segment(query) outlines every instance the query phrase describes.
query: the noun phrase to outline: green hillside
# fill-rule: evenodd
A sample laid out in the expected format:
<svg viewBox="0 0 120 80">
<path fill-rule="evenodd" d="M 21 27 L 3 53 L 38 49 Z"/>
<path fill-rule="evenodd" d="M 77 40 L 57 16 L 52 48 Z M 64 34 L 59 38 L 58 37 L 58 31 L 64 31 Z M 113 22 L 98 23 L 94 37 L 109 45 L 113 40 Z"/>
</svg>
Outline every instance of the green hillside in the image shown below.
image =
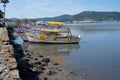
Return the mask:
<svg viewBox="0 0 120 80">
<path fill-rule="evenodd" d="M 36 19 L 37 21 L 40 20 L 50 21 L 48 20 L 53 21 L 64 21 L 62 22 L 69 21 L 83 20 L 88 20 L 101 21 L 120 21 L 120 12 L 104 12 L 90 11 L 85 11 L 78 14 L 72 15 L 66 15 L 68 14 L 64 15 L 63 15 L 55 17 L 49 18 L 50 17 L 46 18 L 38 18 Z"/>
<path fill-rule="evenodd" d="M 120 21 L 120 12 L 100 12 L 90 11 L 87 11 L 80 13 L 73 16 L 73 20 L 89 20 L 102 21 Z"/>
</svg>

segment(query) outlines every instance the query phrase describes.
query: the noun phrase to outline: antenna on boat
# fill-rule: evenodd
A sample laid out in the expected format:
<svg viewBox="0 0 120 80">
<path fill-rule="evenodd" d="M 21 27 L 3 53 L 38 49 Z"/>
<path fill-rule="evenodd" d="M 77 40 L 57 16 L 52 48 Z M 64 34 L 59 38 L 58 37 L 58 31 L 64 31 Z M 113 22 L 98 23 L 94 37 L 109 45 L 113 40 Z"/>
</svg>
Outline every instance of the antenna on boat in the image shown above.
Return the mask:
<svg viewBox="0 0 120 80">
<path fill-rule="evenodd" d="M 70 34 L 71 37 L 72 35 L 72 34 L 70 30 L 70 28 L 67 28 Z"/>
</svg>

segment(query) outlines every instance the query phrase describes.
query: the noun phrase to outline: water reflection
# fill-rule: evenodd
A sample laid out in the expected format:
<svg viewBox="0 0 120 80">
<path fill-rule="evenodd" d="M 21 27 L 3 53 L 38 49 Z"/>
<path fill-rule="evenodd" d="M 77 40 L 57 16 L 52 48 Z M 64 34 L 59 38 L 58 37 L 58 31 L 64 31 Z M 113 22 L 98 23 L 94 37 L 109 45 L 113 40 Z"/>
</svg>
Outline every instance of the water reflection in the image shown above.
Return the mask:
<svg viewBox="0 0 120 80">
<path fill-rule="evenodd" d="M 16 44 L 18 44 L 22 45 L 23 43 L 23 39 L 20 37 L 18 37 L 14 40 L 12 41 Z"/>
<path fill-rule="evenodd" d="M 60 63 L 64 62 L 64 59 L 62 58 L 52 58 L 52 60 L 51 61 L 55 63 Z"/>
<path fill-rule="evenodd" d="M 80 45 L 78 44 L 45 44 L 31 43 L 24 43 L 23 45 L 28 47 L 28 50 L 33 51 L 35 52 L 33 53 L 38 53 L 43 54 L 47 56 L 70 56 L 70 52 L 74 49 L 79 49 L 80 47 Z"/>
<path fill-rule="evenodd" d="M 84 34 L 89 33 L 87 34 L 92 33 L 90 34 L 95 33 L 105 33 L 116 32 L 120 32 L 120 23 L 118 22 L 119 23 L 115 22 L 117 23 L 93 23 L 95 24 L 91 23 L 82 24 L 74 25 L 66 25 L 66 27 L 70 27 L 72 32 L 72 33 L 77 34 L 86 33 Z"/>
<path fill-rule="evenodd" d="M 16 39 L 12 41 L 16 44 L 22 45 L 24 41 L 23 40 L 15 31 L 13 34 L 13 35 L 15 38 Z"/>
</svg>

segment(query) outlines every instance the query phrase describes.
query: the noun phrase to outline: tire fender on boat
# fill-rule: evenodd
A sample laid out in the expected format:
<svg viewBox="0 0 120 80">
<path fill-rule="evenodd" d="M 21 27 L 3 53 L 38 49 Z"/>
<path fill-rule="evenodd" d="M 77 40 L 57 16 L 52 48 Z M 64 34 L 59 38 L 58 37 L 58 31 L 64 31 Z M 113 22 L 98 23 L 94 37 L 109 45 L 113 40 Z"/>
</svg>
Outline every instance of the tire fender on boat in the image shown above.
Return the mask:
<svg viewBox="0 0 120 80">
<path fill-rule="evenodd" d="M 39 36 L 41 37 L 39 38 L 43 40 L 45 38 L 43 36 Z"/>
<path fill-rule="evenodd" d="M 66 40 L 70 40 L 70 37 L 67 37 Z"/>
</svg>

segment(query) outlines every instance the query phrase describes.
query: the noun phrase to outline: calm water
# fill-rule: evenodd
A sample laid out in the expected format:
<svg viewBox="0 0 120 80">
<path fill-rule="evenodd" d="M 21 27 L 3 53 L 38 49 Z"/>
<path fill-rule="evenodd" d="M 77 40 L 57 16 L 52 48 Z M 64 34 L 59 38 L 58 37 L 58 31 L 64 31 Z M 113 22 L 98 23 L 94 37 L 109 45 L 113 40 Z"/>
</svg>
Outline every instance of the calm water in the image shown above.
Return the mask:
<svg viewBox="0 0 120 80">
<path fill-rule="evenodd" d="M 69 26 L 71 29 L 73 34 L 76 35 L 80 34 L 82 37 L 82 38 L 79 43 L 80 44 L 69 44 L 63 45 L 43 44 L 36 44 L 30 43 L 32 44 L 26 43 L 29 49 L 33 51 L 38 53 L 42 53 L 50 56 L 53 58 L 58 58 L 62 64 L 66 66 L 67 68 L 72 70 L 73 71 L 83 79 L 80 80 L 120 80 L 120 62 L 119 64 L 120 58 L 120 23 L 112 22 L 114 23 L 94 23 L 75 25 L 69 25 Z M 85 77 L 84 74 L 87 74 Z"/>
</svg>

